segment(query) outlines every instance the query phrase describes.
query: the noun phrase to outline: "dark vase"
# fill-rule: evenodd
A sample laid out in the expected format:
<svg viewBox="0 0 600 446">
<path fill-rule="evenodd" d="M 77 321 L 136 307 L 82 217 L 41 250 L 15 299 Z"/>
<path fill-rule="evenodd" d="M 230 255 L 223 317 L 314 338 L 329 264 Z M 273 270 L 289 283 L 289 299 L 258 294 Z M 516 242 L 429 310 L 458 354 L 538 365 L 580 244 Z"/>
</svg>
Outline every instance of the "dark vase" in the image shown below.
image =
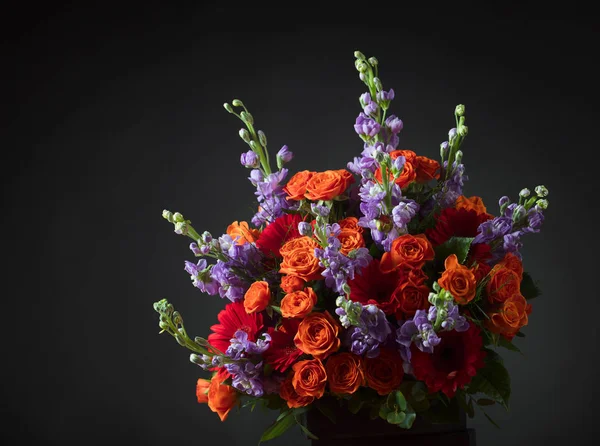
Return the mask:
<svg viewBox="0 0 600 446">
<path fill-rule="evenodd" d="M 334 401 L 322 401 L 321 404 L 327 404 L 329 415 L 333 415 L 335 422 L 315 408 L 306 414 L 307 429 L 319 439 L 312 439 L 312 446 L 357 446 L 369 445 L 386 446 L 391 445 L 414 446 L 476 446 L 475 430 L 467 428 L 466 415 L 457 405 L 443 408 L 444 414 L 443 420 L 436 416 L 435 410 L 426 417 L 418 414 L 411 429 L 405 429 L 395 426 L 380 418 L 370 419 L 368 411 L 360 411 L 355 415 Z"/>
</svg>

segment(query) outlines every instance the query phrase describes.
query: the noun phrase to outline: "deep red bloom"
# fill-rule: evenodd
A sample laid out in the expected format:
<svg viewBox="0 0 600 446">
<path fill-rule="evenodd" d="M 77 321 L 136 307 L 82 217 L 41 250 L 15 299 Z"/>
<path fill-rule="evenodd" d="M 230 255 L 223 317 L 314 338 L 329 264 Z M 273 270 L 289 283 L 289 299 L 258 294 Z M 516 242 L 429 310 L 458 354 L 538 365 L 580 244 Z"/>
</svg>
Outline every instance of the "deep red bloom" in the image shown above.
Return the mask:
<svg viewBox="0 0 600 446">
<path fill-rule="evenodd" d="M 271 327 L 267 330 L 271 337 L 271 344 L 268 350 L 264 352 L 263 356 L 268 364 L 272 365 L 274 369 L 280 372 L 285 371 L 304 353 L 295 345 L 294 338 L 298 330 L 300 319 L 283 319 L 282 325 L 276 330 Z"/>
<path fill-rule="evenodd" d="M 476 210 L 472 210 L 449 208 L 445 208 L 437 218 L 436 226 L 433 228 L 428 228 L 424 233 L 434 246 L 442 244 L 453 236 L 464 237 L 475 237 L 477 234 L 477 230 L 480 224 L 486 221 L 490 218 L 490 214 L 477 214 Z"/>
<path fill-rule="evenodd" d="M 348 282 L 351 289 L 350 299 L 363 305 L 370 304 L 374 304 L 380 308 L 387 314 L 394 314 L 399 306 L 399 302 L 394 296 L 394 292 L 401 281 L 401 276 L 405 273 L 402 271 L 395 271 L 385 274 L 380 271 L 378 259 L 373 259 L 367 267 L 363 268 L 360 274 L 355 274 L 354 279 Z"/>
<path fill-rule="evenodd" d="M 438 333 L 442 341 L 434 349 L 433 354 L 421 352 L 413 343 L 411 350 L 412 356 L 411 361 L 414 371 L 414 375 L 417 379 L 425 382 L 430 392 L 441 391 L 451 398 L 458 388 L 464 388 L 476 374 L 478 369 L 484 366 L 483 360 L 486 354 L 482 349 L 483 343 L 479 328 L 472 323 L 468 330 L 464 332 L 449 331 Z"/>
<path fill-rule="evenodd" d="M 263 328 L 263 319 L 261 313 L 256 313 L 248 314 L 245 309 L 243 302 L 234 302 L 226 305 L 225 309 L 219 312 L 218 317 L 219 324 L 215 324 L 209 328 L 214 332 L 208 336 L 208 340 L 211 345 L 224 353 L 230 345 L 230 341 L 238 330 L 242 330 L 248 333 L 248 339 L 252 341 L 256 341 L 258 332 Z"/>
<path fill-rule="evenodd" d="M 481 281 L 491 270 L 491 266 L 486 262 L 492 258 L 491 249 L 490 245 L 483 243 L 471 245 L 467 259 L 468 260 L 464 263 L 469 266 L 477 266 L 474 272 L 477 282 Z"/>
<path fill-rule="evenodd" d="M 256 242 L 256 245 L 265 255 L 270 256 L 281 257 L 279 249 L 288 241 L 301 236 L 298 230 L 298 223 L 302 222 L 302 217 L 298 214 L 284 214 L 273 221 L 262 231 Z"/>
</svg>

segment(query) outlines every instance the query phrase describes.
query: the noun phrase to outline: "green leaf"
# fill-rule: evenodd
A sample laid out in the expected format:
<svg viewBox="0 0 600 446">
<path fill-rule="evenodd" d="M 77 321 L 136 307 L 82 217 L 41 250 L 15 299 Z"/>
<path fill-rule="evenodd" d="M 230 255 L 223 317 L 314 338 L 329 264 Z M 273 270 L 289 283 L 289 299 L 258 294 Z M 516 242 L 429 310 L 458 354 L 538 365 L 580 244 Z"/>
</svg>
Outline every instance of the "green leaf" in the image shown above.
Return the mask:
<svg viewBox="0 0 600 446">
<path fill-rule="evenodd" d="M 520 286 L 520 290 L 522 295 L 525 299 L 530 300 L 541 295 L 541 290 L 538 284 L 540 282 L 535 282 L 529 273 L 524 272 Z"/>
<path fill-rule="evenodd" d="M 408 412 L 410 413 L 406 413 L 406 417 L 402 423 L 398 424 L 399 427 L 406 429 L 410 429 L 412 426 L 416 418 L 416 414 L 413 412 Z"/>
<path fill-rule="evenodd" d="M 463 264 L 466 259 L 474 237 L 452 237 L 448 240 L 435 248 L 435 258 L 443 261 L 452 254 L 456 255 L 459 263 Z"/>
<path fill-rule="evenodd" d="M 263 442 L 268 441 L 280 436 L 297 422 L 294 414 L 292 411 L 288 411 L 281 414 L 277 421 L 264 431 L 259 441 L 259 445 Z"/>
<path fill-rule="evenodd" d="M 476 401 L 476 403 L 480 406 L 488 406 L 493 405 L 497 402 L 496 401 L 489 399 L 485 398 L 481 398 Z"/>
<path fill-rule="evenodd" d="M 400 391 L 396 391 L 395 393 L 395 397 L 396 403 L 398 406 L 400 410 L 405 411 L 407 408 L 407 402 L 402 392 Z"/>
<path fill-rule="evenodd" d="M 492 350 L 484 349 L 487 354 L 485 360 L 485 366 L 477 371 L 477 375 L 474 377 L 469 385 L 469 394 L 482 393 L 486 395 L 490 398 L 501 404 L 508 410 L 510 394 L 511 393 L 510 378 L 509 374 L 503 364 L 502 358 L 498 354 Z"/>
<path fill-rule="evenodd" d="M 467 402 L 467 394 L 466 393 L 461 391 L 462 392 L 457 392 L 456 397 L 458 403 L 461 408 L 469 417 L 469 418 L 473 418 L 474 416 L 474 410 L 471 397 L 468 397 L 469 398 L 469 402 Z"/>
<path fill-rule="evenodd" d="M 394 412 L 396 411 L 388 413 L 386 418 L 389 424 L 398 424 L 402 423 L 405 419 L 407 415 L 403 412 Z"/>
<path fill-rule="evenodd" d="M 504 336 L 500 336 L 498 340 L 498 345 L 507 349 L 514 352 L 522 353 L 519 348 L 510 341 L 505 338 Z"/>
</svg>

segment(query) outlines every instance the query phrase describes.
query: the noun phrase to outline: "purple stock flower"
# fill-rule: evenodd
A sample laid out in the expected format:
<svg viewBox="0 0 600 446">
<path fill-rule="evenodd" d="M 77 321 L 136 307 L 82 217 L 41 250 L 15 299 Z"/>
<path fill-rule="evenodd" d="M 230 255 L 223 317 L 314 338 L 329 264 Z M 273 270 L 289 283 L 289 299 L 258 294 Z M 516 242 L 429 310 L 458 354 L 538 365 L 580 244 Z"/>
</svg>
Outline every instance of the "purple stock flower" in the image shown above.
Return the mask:
<svg viewBox="0 0 600 446">
<path fill-rule="evenodd" d="M 377 101 L 379 102 L 386 101 L 390 101 L 394 99 L 395 95 L 394 90 L 390 88 L 389 92 L 383 91 L 383 90 L 378 92 L 377 95 Z"/>
<path fill-rule="evenodd" d="M 398 134 L 403 128 L 403 121 L 394 115 L 390 115 L 386 120 L 385 123 L 387 127 L 394 135 Z"/>
<path fill-rule="evenodd" d="M 356 133 L 362 136 L 368 137 L 372 137 L 376 135 L 380 130 L 380 124 L 373 119 L 361 112 L 357 118 L 354 127 Z"/>
<path fill-rule="evenodd" d="M 469 329 L 469 324 L 464 316 L 460 315 L 459 307 L 451 301 L 446 301 L 443 308 L 445 316 L 441 322 L 441 327 L 442 331 L 449 331 L 454 330 L 458 332 L 463 332 Z M 434 325 L 438 316 L 438 308 L 435 306 L 430 306 L 428 313 L 428 320 Z"/>
<path fill-rule="evenodd" d="M 503 240 L 503 248 L 505 252 L 517 253 L 522 246 L 520 239 L 521 234 L 519 230 L 515 232 L 504 235 Z"/>
<path fill-rule="evenodd" d="M 392 214 L 394 223 L 397 227 L 405 229 L 408 224 L 412 219 L 419 211 L 419 204 L 415 201 L 410 199 L 402 198 L 399 204 L 395 206 L 392 210 Z"/>
<path fill-rule="evenodd" d="M 428 318 L 428 313 L 423 310 L 417 310 L 413 318 L 404 322 L 396 332 L 396 341 L 400 346 L 400 353 L 404 361 L 410 362 L 411 357 L 410 346 L 413 341 L 418 349 L 427 353 L 432 353 L 434 347 L 440 343 L 440 339 L 435 332 L 431 323 Z"/>
<path fill-rule="evenodd" d="M 229 357 L 232 359 L 237 360 L 248 357 L 248 355 L 259 355 L 265 352 L 270 346 L 271 338 L 269 334 L 265 333 L 255 342 L 248 340 L 248 333 L 243 330 L 237 330 L 230 342 L 230 345 L 225 353 Z"/>
<path fill-rule="evenodd" d="M 197 264 L 185 260 L 185 271 L 189 273 L 193 283 L 193 285 L 202 291 L 210 295 L 215 295 L 218 291 L 218 283 L 210 276 L 206 259 L 200 259 Z"/>
<path fill-rule="evenodd" d="M 259 157 L 254 151 L 250 150 L 248 152 L 244 153 L 241 154 L 240 161 L 243 166 L 249 168 L 255 168 L 259 166 Z"/>
<path fill-rule="evenodd" d="M 386 318 L 385 313 L 374 305 L 367 305 L 363 307 L 360 317 L 360 326 L 354 326 L 349 329 L 346 335 L 346 343 L 354 354 L 363 355 L 372 358 L 379 355 L 380 345 L 386 341 L 391 332 L 391 327 Z"/>
<path fill-rule="evenodd" d="M 300 222 L 298 225 L 298 230 L 300 234 L 300 235 L 305 236 L 311 235 L 313 231 L 312 228 L 311 224 L 307 222 Z"/>
<path fill-rule="evenodd" d="M 214 279 L 219 285 L 218 290 L 219 294 L 222 298 L 226 297 L 233 302 L 243 299 L 245 292 L 249 286 L 233 272 L 230 265 L 218 259 L 216 263 L 213 267 L 210 274 L 212 279 Z"/>
<path fill-rule="evenodd" d="M 196 243 L 192 242 L 191 244 L 190 242 L 189 248 L 194 254 L 195 256 L 199 256 L 203 254 L 202 250 L 200 249 Z"/>
<path fill-rule="evenodd" d="M 496 217 L 480 224 L 478 228 L 478 233 L 473 242 L 474 244 L 481 243 L 488 243 L 496 239 L 501 238 L 512 230 L 512 220 L 508 217 Z"/>
<path fill-rule="evenodd" d="M 284 145 L 278 152 L 276 156 L 279 159 L 284 163 L 288 163 L 289 162 L 293 159 L 293 153 L 289 150 L 287 145 Z"/>
<path fill-rule="evenodd" d="M 239 363 L 229 363 L 224 366 L 232 376 L 232 386 L 241 392 L 243 392 L 252 396 L 259 397 L 264 394 L 262 372 L 263 363 L 261 362 L 255 364 L 249 361 L 243 361 Z"/>
<path fill-rule="evenodd" d="M 329 215 L 330 211 L 328 207 L 314 203 L 311 203 L 311 209 L 312 213 L 322 217 L 326 217 Z"/>
<path fill-rule="evenodd" d="M 377 112 L 379 108 L 379 107 L 376 102 L 371 102 L 364 107 L 364 114 L 370 117 L 374 116 Z"/>
<path fill-rule="evenodd" d="M 353 162 L 349 162 L 347 165 L 348 170 L 349 170 L 357 175 L 359 175 L 363 178 L 373 178 L 373 175 L 376 170 L 378 166 L 377 162 L 374 158 L 368 157 L 362 156 L 364 157 L 355 157 Z"/>
</svg>

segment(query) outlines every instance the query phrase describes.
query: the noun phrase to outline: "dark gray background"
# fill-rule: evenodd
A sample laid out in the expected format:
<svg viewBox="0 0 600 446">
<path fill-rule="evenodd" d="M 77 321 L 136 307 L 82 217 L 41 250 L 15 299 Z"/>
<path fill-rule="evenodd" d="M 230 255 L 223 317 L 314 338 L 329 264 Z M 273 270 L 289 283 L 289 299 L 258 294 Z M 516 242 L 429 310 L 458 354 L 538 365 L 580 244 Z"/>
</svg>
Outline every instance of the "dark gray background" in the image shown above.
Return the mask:
<svg viewBox="0 0 600 446">
<path fill-rule="evenodd" d="M 268 137 L 273 155 L 284 143 L 296 154 L 290 170 L 341 168 L 362 150 L 352 127 L 364 88 L 355 71 L 353 53 L 356 48 L 379 59 L 384 87 L 396 89 L 392 111 L 405 122 L 400 146 L 434 158 L 452 123 L 455 104 L 465 103 L 470 132 L 463 148 L 469 180 L 464 193 L 482 196 L 493 214 L 501 194 L 516 195 L 521 188 L 544 184 L 550 189 L 550 205 L 542 233 L 525 238 L 524 267 L 541 283 L 545 295 L 534 301 L 526 338 L 516 340 L 524 354 L 502 353 L 513 380 L 512 411 L 490 410 L 503 429 L 497 431 L 480 413 L 468 424 L 476 429 L 480 446 L 570 442 L 583 445 L 597 429 L 596 316 L 599 310 L 595 280 L 597 181 L 597 88 L 593 60 L 597 58 L 598 26 L 587 16 L 546 19 L 509 5 L 494 11 L 384 9 L 377 12 L 347 8 L 356 16 L 355 25 L 339 25 L 342 9 L 331 15 L 315 9 L 261 11 L 248 8 L 160 8 L 147 4 L 139 9 L 57 7 L 12 9 L 4 13 L 3 64 L 3 195 L 2 242 L 5 261 L 2 300 L 2 434 L 10 444 L 161 444 L 255 444 L 276 413 L 233 413 L 225 424 L 195 400 L 194 385 L 203 372 L 188 362 L 188 353 L 166 335 L 160 335 L 152 303 L 167 296 L 183 314 L 189 333 L 206 336 L 224 302 L 195 290 L 183 269 L 184 260 L 192 260 L 187 240 L 174 234 L 161 215 L 163 208 L 182 212 L 199 229 L 220 235 L 232 220 L 250 220 L 253 189 L 238 161 L 245 146 L 236 134 L 241 124 L 223 110 L 222 103 L 237 97 L 245 102 Z M 307 445 L 298 429 L 271 444 Z"/>
</svg>

